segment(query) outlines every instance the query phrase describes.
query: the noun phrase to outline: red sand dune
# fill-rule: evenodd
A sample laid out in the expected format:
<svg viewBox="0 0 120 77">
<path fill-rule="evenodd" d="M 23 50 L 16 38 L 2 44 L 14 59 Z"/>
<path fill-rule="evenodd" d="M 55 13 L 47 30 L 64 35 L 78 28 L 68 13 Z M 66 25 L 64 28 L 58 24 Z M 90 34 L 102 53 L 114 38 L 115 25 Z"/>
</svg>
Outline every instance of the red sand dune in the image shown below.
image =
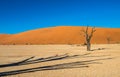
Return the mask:
<svg viewBox="0 0 120 77">
<path fill-rule="evenodd" d="M 0 44 L 81 44 L 85 43 L 84 35 L 82 31 L 81 30 L 86 28 L 86 27 L 70 26 L 59 26 L 57 27 L 45 28 L 34 30 L 29 31 L 20 33 L 19 34 L 7 35 L 0 35 Z M 96 32 L 94 34 L 91 42 L 94 44 L 103 44 L 107 43 L 107 37 L 110 37 L 111 40 L 110 43 L 120 43 L 120 28 L 96 28 Z"/>
<path fill-rule="evenodd" d="M 2 40 L 12 35 L 6 34 L 0 34 L 0 40 Z"/>
</svg>

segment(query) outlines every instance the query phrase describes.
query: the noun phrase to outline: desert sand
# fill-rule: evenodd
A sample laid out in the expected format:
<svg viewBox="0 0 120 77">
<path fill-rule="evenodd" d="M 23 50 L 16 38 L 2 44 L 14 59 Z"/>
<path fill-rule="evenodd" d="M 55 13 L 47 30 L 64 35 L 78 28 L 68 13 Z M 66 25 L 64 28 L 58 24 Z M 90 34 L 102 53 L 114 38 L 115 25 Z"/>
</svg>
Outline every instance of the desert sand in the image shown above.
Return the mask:
<svg viewBox="0 0 120 77">
<path fill-rule="evenodd" d="M 16 44 L 16 45 L 19 44 L 24 45 L 29 44 L 33 45 L 34 43 L 34 45 L 39 44 L 83 44 L 85 43 L 84 36 L 84 35 L 81 30 L 85 29 L 87 27 L 73 26 L 58 26 L 56 27 L 44 28 L 32 30 L 16 34 L 6 35 L 7 36 L 0 35 L 0 44 L 2 45 L 9 44 L 13 44 L 11 45 Z M 108 43 L 107 41 L 107 37 L 111 38 L 110 39 L 110 43 L 120 43 L 120 28 L 96 28 L 96 32 L 94 34 L 93 39 L 92 37 L 91 43 L 96 44 L 104 44 Z"/>
<path fill-rule="evenodd" d="M 85 46 L 71 45 L 0 45 L 0 72 L 0 76 L 4 76 L 5 75 L 8 77 L 120 77 L 120 44 L 100 44 L 98 45 L 93 43 L 92 48 L 93 51 L 86 51 L 86 47 Z M 33 61 L 30 65 L 29 63 L 24 65 L 8 66 L 1 66 L 2 65 L 8 64 L 24 60 L 24 59 L 32 57 L 33 56 L 35 57 L 30 60 L 34 60 Z M 51 58 L 50 57 L 50 56 L 59 57 L 61 54 L 63 57 L 63 53 L 64 55 L 68 55 L 64 58 L 51 60 L 42 61 L 42 62 L 34 62 L 35 59 L 38 59 L 38 61 L 40 61 L 40 59 L 37 58 L 41 58 L 44 59 L 47 57 Z M 18 70 L 22 70 L 23 71 L 18 71 Z M 15 72 L 10 72 L 10 71 L 14 71 Z M 5 72 L 9 72 L 10 73 L 5 73 Z M 9 75 L 9 74 L 13 74 L 14 75 Z M 27 69 L 29 70 L 26 70 Z"/>
</svg>

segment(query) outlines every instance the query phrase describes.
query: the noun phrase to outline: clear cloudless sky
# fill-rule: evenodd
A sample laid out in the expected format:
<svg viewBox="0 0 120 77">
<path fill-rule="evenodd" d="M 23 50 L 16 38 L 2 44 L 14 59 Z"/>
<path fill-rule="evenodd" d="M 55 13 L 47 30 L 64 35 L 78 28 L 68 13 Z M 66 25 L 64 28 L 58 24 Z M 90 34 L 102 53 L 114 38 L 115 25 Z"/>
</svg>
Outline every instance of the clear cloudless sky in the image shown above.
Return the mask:
<svg viewBox="0 0 120 77">
<path fill-rule="evenodd" d="M 88 25 L 100 27 L 115 28 L 120 28 L 120 0 L 0 0 L 0 33 L 5 33 L 12 34 L 21 32 L 34 29 L 48 27 L 64 25 L 71 26 Z"/>
</svg>

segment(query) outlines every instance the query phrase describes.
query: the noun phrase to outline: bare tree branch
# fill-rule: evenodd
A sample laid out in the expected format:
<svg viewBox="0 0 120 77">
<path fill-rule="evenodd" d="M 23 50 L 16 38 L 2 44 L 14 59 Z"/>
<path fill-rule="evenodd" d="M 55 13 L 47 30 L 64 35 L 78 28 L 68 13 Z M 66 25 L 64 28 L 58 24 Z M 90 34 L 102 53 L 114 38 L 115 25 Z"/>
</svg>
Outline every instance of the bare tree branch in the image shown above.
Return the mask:
<svg viewBox="0 0 120 77">
<path fill-rule="evenodd" d="M 91 43 L 90 42 L 94 32 L 96 31 L 95 28 L 96 27 L 93 27 L 89 35 L 89 32 L 88 34 L 89 27 L 88 25 L 84 31 L 84 29 L 80 30 L 84 33 L 86 41 L 87 47 L 87 51 L 91 51 L 90 50 Z"/>
</svg>

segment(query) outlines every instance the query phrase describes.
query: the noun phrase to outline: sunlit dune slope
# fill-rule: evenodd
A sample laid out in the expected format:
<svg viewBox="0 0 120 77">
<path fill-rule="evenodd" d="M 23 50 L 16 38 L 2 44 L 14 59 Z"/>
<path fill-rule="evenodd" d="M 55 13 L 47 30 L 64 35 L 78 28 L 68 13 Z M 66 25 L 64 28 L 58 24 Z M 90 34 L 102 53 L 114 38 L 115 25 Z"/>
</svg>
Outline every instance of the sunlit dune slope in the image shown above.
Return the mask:
<svg viewBox="0 0 120 77">
<path fill-rule="evenodd" d="M 87 27 L 69 26 L 59 26 L 57 27 L 45 28 L 33 30 L 24 32 L 17 34 L 9 35 L 9 37 L 4 37 L 3 39 L 3 36 L 0 36 L 0 44 L 81 44 L 85 43 L 84 34 L 81 30 L 85 29 Z M 120 41 L 120 28 L 96 28 L 95 27 L 96 31 L 94 34 L 91 42 L 94 44 L 100 44 L 105 43 L 103 44 L 107 43 L 107 37 L 111 38 L 110 39 L 110 43 L 119 43 Z M 89 30 L 91 30 L 90 28 Z"/>
</svg>

